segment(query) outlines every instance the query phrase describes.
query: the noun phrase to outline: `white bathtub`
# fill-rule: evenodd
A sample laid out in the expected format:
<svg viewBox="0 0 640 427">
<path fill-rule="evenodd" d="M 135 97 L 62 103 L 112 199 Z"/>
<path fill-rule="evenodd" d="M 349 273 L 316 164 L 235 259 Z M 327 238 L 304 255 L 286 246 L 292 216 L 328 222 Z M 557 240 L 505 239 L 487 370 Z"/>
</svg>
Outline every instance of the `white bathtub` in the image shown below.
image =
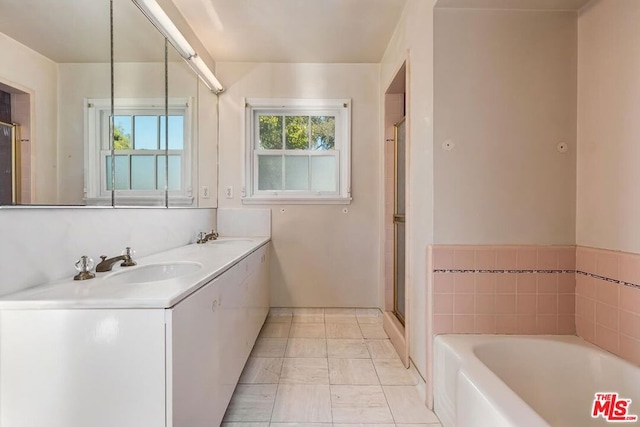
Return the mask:
<svg viewBox="0 0 640 427">
<path fill-rule="evenodd" d="M 442 335 L 435 338 L 434 361 L 434 385 L 435 411 L 445 427 L 554 426 L 580 427 L 609 424 L 602 418 L 592 419 L 591 413 L 595 392 L 618 392 L 620 398 L 632 399 L 628 415 L 640 415 L 640 367 L 631 364 L 574 336 L 505 336 L 483 335 Z M 615 423 L 621 425 L 638 426 L 638 423 Z"/>
</svg>

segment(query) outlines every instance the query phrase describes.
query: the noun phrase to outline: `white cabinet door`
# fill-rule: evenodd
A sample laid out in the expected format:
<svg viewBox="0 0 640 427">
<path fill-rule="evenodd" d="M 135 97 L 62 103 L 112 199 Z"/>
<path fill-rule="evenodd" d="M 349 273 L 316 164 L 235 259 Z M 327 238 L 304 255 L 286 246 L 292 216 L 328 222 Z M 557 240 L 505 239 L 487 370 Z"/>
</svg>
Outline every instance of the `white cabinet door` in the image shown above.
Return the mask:
<svg viewBox="0 0 640 427">
<path fill-rule="evenodd" d="M 164 358 L 165 338 L 164 309 L 133 309 L 129 310 L 46 310 L 0 311 L 0 423 L 1 427 L 160 427 L 165 426 L 165 362 Z"/>
<path fill-rule="evenodd" d="M 226 272 L 178 304 L 167 312 L 167 372 L 168 378 L 167 389 L 167 400 L 171 403 L 168 413 L 169 426 L 177 427 L 188 426 L 193 427 L 216 426 L 220 424 L 228 402 L 221 403 L 223 399 L 221 385 L 221 376 L 225 369 L 219 353 L 228 345 L 220 339 L 219 325 L 223 317 L 221 313 L 221 290 L 227 283 Z"/>
</svg>

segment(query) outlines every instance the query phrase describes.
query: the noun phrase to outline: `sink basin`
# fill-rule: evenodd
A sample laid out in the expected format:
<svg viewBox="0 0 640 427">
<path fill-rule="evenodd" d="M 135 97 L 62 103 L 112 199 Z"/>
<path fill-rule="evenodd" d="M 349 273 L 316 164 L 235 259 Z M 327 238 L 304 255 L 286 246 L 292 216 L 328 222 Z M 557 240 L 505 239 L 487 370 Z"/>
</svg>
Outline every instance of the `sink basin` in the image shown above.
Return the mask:
<svg viewBox="0 0 640 427">
<path fill-rule="evenodd" d="M 181 262 L 177 263 L 169 263 L 155 264 L 132 267 L 113 273 L 103 279 L 110 284 L 135 284 L 153 282 L 157 282 L 176 278 L 196 272 L 202 268 L 201 264 L 193 262 Z"/>
</svg>

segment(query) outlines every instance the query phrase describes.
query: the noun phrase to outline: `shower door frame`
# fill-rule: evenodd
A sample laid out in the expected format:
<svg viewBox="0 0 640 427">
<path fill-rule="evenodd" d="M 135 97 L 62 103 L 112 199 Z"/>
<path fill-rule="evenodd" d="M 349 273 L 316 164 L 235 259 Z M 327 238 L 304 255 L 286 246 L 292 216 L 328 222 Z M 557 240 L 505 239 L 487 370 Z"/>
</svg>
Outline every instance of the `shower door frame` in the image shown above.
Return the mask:
<svg viewBox="0 0 640 427">
<path fill-rule="evenodd" d="M 407 307 L 407 289 L 406 287 L 407 283 L 406 279 L 407 265 L 406 212 L 406 194 L 407 196 L 406 186 L 407 182 L 406 177 L 407 166 L 406 133 L 406 115 L 394 125 L 394 212 L 393 216 L 394 238 L 393 244 L 394 246 L 394 254 L 393 265 L 394 269 L 393 290 L 394 297 L 393 306 L 393 313 L 403 326 L 407 326 L 405 318 Z M 404 167 L 405 175 L 403 192 L 405 193 L 403 197 L 405 204 L 404 213 L 398 215 L 398 130 L 403 123 L 405 126 L 405 137 L 404 142 L 405 146 Z M 402 261 L 404 264 L 404 308 L 405 314 L 400 313 L 398 309 L 398 266 L 399 262 L 398 257 L 398 224 L 403 224 L 405 229 L 404 248 L 404 257 Z"/>
</svg>

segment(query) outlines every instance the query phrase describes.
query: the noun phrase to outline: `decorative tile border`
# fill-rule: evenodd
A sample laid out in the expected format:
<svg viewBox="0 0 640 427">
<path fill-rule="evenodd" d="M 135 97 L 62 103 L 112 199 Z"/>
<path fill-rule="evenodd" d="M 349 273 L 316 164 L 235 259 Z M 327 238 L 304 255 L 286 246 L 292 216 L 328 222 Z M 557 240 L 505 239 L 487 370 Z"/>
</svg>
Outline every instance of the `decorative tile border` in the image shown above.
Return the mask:
<svg viewBox="0 0 640 427">
<path fill-rule="evenodd" d="M 576 273 L 575 270 L 526 270 L 500 269 L 481 269 L 477 270 L 475 269 L 434 269 L 433 272 L 436 273 L 480 273 L 503 274 L 541 274 L 564 273 Z"/>
<path fill-rule="evenodd" d="M 640 289 L 640 284 L 637 284 L 623 281 L 614 279 L 591 273 L 589 273 L 581 271 L 576 271 L 576 274 L 578 274 L 597 279 L 613 283 L 615 283 L 637 289 Z"/>
<path fill-rule="evenodd" d="M 591 273 L 589 273 L 577 270 L 488 270 L 458 269 L 434 269 L 433 273 L 469 273 L 476 274 L 480 273 L 501 274 L 551 274 L 555 273 L 559 274 L 566 273 L 574 273 L 601 280 L 626 286 L 637 289 L 640 289 L 640 284 L 636 284 L 607 277 Z"/>
</svg>

